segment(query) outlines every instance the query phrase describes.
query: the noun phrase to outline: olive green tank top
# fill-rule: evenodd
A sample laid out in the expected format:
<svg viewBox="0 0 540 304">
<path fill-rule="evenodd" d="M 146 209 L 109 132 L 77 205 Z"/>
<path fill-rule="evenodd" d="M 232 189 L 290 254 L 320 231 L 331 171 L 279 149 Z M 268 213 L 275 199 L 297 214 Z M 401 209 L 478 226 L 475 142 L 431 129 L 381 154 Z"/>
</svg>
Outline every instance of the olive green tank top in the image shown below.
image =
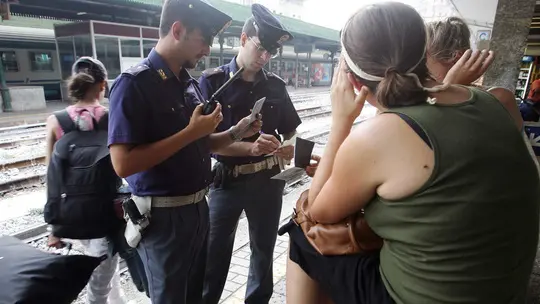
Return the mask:
<svg viewBox="0 0 540 304">
<path fill-rule="evenodd" d="M 539 212 L 540 192 L 539 177 L 534 163 L 528 152 L 521 134 L 507 111 L 495 97 L 479 89 L 469 88 L 472 92 L 472 99 L 457 105 L 422 105 L 393 109 L 387 112 L 401 113 L 413 119 L 426 133 L 432 145 L 435 156 L 435 164 L 432 175 L 421 189 L 409 197 L 391 202 L 377 197 L 365 208 L 365 215 L 369 224 L 385 241 L 380 254 L 380 269 L 384 283 L 389 293 L 398 304 L 477 303 L 525 303 L 526 291 L 537 248 L 539 229 Z"/>
</svg>

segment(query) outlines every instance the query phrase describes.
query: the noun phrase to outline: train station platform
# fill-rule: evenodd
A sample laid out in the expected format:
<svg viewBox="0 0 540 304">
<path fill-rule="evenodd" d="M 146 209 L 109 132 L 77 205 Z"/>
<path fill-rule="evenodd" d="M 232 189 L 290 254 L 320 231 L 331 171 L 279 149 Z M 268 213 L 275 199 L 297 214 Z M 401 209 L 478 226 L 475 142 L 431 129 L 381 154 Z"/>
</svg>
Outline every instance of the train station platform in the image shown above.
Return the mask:
<svg viewBox="0 0 540 304">
<path fill-rule="evenodd" d="M 33 110 L 18 112 L 4 112 L 0 113 L 0 128 L 12 127 L 18 125 L 31 124 L 44 123 L 49 115 L 53 112 L 64 108 L 69 105 L 67 102 L 57 101 L 47 102 L 47 108 L 43 110 Z M 296 88 L 288 86 L 289 94 L 293 95 L 312 94 L 318 92 L 327 92 L 330 88 L 326 86 L 306 88 Z M 105 100 L 104 105 L 107 105 L 107 100 Z"/>
</svg>

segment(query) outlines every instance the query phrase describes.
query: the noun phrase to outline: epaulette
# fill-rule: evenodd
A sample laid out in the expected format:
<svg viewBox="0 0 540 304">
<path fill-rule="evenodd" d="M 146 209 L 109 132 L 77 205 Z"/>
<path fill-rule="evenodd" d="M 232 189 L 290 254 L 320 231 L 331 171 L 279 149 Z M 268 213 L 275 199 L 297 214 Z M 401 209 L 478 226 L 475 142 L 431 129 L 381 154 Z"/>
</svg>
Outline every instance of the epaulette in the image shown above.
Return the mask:
<svg viewBox="0 0 540 304">
<path fill-rule="evenodd" d="M 209 77 L 223 73 L 224 73 L 224 70 L 220 67 L 215 67 L 217 68 L 212 68 L 204 70 L 201 75 L 208 78 Z"/>
<path fill-rule="evenodd" d="M 136 76 L 142 72 L 150 69 L 151 68 L 147 65 L 142 63 L 139 63 L 129 68 L 122 73 L 124 74 L 128 74 L 134 76 Z"/>
<path fill-rule="evenodd" d="M 285 84 L 287 84 L 287 82 L 280 77 L 274 73 L 269 71 L 266 71 L 266 74 L 268 78 L 274 78 L 278 80 L 279 80 Z"/>
</svg>

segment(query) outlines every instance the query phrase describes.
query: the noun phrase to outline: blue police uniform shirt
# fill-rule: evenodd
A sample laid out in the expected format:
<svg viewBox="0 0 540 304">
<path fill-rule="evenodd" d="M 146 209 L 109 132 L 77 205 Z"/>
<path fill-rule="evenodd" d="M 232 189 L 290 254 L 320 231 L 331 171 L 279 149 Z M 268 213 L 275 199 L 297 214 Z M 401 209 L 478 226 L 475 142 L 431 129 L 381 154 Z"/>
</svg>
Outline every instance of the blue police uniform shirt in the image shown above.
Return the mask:
<svg viewBox="0 0 540 304">
<path fill-rule="evenodd" d="M 223 120 L 217 128 L 218 132 L 225 131 L 244 117 L 248 116 L 256 101 L 262 97 L 266 97 L 261 113 L 263 122 L 262 132 L 273 135 L 280 139 L 278 134 L 286 134 L 294 131 L 302 123 L 287 92 L 285 82 L 276 75 L 262 69 L 257 76 L 255 82 L 247 82 L 240 78 L 236 80 L 217 98 L 222 105 Z M 230 63 L 214 69 L 204 71 L 199 80 L 200 86 L 203 96 L 207 99 L 238 70 L 235 56 Z M 231 166 L 257 162 L 263 160 L 265 156 L 251 157 L 233 157 L 218 155 L 213 155 L 218 161 Z M 244 139 L 244 141 L 255 142 L 259 135 L 258 133 L 252 137 Z"/>
<path fill-rule="evenodd" d="M 186 127 L 195 108 L 203 99 L 197 81 L 191 77 L 187 71 L 183 69 L 178 77 L 175 76 L 158 53 L 153 49 L 147 58 L 137 65 L 129 69 L 117 78 L 111 88 L 109 100 L 110 105 L 109 114 L 109 126 L 108 145 L 119 144 L 142 145 L 159 141 L 180 131 Z M 191 143 L 163 162 L 146 171 L 137 173 L 126 178 L 129 185 L 135 196 L 178 196 L 192 194 L 208 186 L 211 182 L 211 163 L 208 136 Z"/>
</svg>

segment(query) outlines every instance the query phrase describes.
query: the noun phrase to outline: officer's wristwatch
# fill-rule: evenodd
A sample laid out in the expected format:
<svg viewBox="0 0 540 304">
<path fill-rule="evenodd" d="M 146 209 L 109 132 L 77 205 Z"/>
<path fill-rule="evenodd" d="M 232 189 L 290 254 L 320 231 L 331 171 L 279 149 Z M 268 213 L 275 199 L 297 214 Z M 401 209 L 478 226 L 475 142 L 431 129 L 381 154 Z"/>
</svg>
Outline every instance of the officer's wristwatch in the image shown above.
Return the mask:
<svg viewBox="0 0 540 304">
<path fill-rule="evenodd" d="M 233 141 L 237 142 L 242 140 L 243 139 L 240 135 L 237 128 L 234 126 L 232 126 L 228 131 L 229 135 Z"/>
</svg>

